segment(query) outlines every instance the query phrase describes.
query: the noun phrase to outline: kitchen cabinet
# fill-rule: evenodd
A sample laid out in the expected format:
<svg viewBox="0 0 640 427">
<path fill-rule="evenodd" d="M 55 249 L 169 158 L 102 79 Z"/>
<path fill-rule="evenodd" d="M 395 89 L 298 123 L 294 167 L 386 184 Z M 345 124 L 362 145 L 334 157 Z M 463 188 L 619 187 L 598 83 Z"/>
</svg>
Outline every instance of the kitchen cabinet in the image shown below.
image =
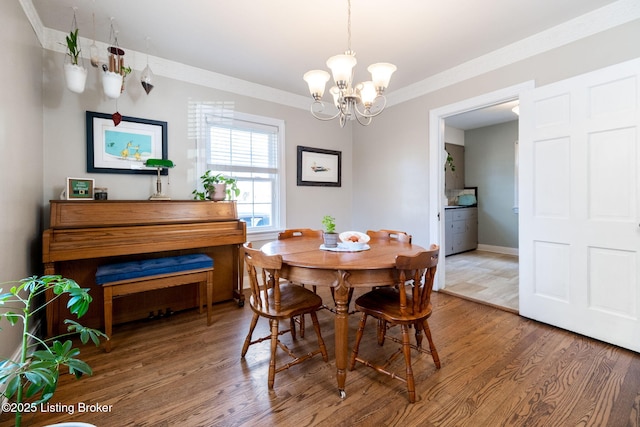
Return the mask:
<svg viewBox="0 0 640 427">
<path fill-rule="evenodd" d="M 478 242 L 478 214 L 477 207 L 453 207 L 445 209 L 445 256 L 476 249 Z"/>
</svg>

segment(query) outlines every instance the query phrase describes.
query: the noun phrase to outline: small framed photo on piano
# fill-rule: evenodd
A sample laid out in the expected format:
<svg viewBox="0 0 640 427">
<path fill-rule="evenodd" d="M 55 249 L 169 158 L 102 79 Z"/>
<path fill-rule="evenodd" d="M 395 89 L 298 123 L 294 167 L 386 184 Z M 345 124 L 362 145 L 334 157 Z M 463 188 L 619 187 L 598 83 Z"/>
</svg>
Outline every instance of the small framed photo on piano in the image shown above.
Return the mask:
<svg viewBox="0 0 640 427">
<path fill-rule="evenodd" d="M 95 181 L 94 179 L 76 178 L 67 177 L 65 191 L 67 200 L 92 200 L 94 197 L 94 187 Z"/>
</svg>

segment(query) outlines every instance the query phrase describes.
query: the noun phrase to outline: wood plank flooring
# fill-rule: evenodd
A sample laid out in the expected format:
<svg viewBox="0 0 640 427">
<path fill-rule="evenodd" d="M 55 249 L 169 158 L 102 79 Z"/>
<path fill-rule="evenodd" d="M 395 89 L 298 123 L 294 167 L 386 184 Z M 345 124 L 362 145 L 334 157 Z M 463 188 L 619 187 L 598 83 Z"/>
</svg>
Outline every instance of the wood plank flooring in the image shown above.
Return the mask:
<svg viewBox="0 0 640 427">
<path fill-rule="evenodd" d="M 518 313 L 519 302 L 518 297 L 519 275 L 518 256 L 476 250 L 446 257 L 445 262 L 446 273 L 445 278 L 445 288 L 441 291 L 475 301 L 487 304 L 513 312 Z"/>
<path fill-rule="evenodd" d="M 512 313 L 442 293 L 433 293 L 434 311 L 430 324 L 443 367 L 437 371 L 429 355 L 413 355 L 416 378 L 417 403 L 408 403 L 404 384 L 359 365 L 347 375 L 347 398 L 340 399 L 335 385 L 333 315 L 325 309 L 318 314 L 330 357 L 329 364 L 318 357 L 276 375 L 275 391 L 268 391 L 267 379 L 269 343 L 252 346 L 244 360 L 239 355 L 252 313 L 249 307 L 239 308 L 232 301 L 214 305 L 214 325 L 206 327 L 206 316 L 193 311 L 178 313 L 168 318 L 116 326 L 112 352 L 108 354 L 90 345 L 81 347 L 81 357 L 93 367 L 95 375 L 78 380 L 64 374 L 51 405 L 58 403 L 74 408 L 74 413 L 39 412 L 25 416 L 24 425 L 33 426 L 72 420 L 88 422 L 101 427 L 119 426 L 518 426 L 635 426 L 640 424 L 640 358 L 638 354 L 526 319 Z M 370 322 L 360 352 L 380 351 L 375 339 L 374 322 Z M 289 335 L 284 339 L 294 348 L 309 348 L 315 339 L 309 324 L 306 337 L 293 342 Z M 109 405 L 109 411 L 78 413 L 79 403 Z M 13 426 L 12 416 L 0 414 L 0 427 Z M 350 317 L 350 339 L 354 337 L 359 314 Z M 388 339 L 382 350 L 387 352 L 395 347 Z M 267 332 L 267 323 L 261 320 L 257 327 Z M 321 296 L 328 302 L 331 296 L 321 290 Z"/>
</svg>

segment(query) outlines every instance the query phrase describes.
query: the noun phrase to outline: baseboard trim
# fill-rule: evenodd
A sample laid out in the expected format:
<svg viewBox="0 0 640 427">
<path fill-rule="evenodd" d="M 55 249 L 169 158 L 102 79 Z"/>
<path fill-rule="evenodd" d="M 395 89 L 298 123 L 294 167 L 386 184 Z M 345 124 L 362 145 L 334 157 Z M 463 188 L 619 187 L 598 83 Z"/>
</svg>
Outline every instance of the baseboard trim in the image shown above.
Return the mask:
<svg viewBox="0 0 640 427">
<path fill-rule="evenodd" d="M 478 244 L 477 250 L 495 253 L 519 256 L 519 248 L 513 248 L 507 247 L 497 246 L 482 244 Z"/>
</svg>

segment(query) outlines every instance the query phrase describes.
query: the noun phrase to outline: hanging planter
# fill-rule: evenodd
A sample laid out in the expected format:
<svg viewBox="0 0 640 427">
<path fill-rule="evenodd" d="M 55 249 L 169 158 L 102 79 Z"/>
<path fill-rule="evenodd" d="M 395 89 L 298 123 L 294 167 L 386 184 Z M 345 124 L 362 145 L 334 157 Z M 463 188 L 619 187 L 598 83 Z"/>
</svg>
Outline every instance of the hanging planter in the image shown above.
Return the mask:
<svg viewBox="0 0 640 427">
<path fill-rule="evenodd" d="M 66 37 L 66 45 L 67 49 L 64 66 L 64 72 L 67 88 L 73 92 L 78 93 L 84 92 L 87 75 L 87 70 L 80 62 L 81 57 L 80 55 L 81 51 L 79 43 L 78 30 L 75 11 L 74 7 L 74 14 L 71 31 Z"/>
<path fill-rule="evenodd" d="M 103 71 L 102 80 L 103 90 L 106 96 L 110 98 L 116 99 L 122 94 L 123 77 L 121 73 L 109 71 L 107 67 L 103 65 Z"/>
<path fill-rule="evenodd" d="M 81 66 L 75 64 L 69 63 L 64 63 L 64 72 L 66 84 L 68 89 L 73 92 L 78 93 L 83 93 L 86 83 L 87 73 L 87 69 Z"/>
<path fill-rule="evenodd" d="M 109 54 L 108 59 L 108 65 L 103 63 L 103 74 L 102 78 L 103 86 L 103 91 L 107 97 L 117 99 L 124 90 L 124 77 L 131 72 L 131 68 L 124 65 L 124 59 L 125 51 L 119 47 L 116 33 L 113 27 L 113 20 L 111 23 L 111 29 L 110 40 L 112 41 L 111 45 L 107 48 Z"/>
</svg>

